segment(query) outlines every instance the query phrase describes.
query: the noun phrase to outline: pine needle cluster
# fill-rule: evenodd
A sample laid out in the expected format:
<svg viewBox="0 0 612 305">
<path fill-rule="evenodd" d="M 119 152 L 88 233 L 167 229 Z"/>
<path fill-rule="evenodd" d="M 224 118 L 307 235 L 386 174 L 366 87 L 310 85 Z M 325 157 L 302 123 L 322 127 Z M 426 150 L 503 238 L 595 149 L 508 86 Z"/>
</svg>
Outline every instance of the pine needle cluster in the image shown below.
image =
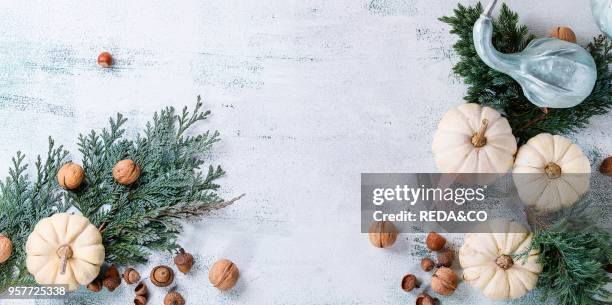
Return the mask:
<svg viewBox="0 0 612 305">
<path fill-rule="evenodd" d="M 214 182 L 225 173 L 220 167 L 205 166 L 207 155 L 219 138 L 219 132 L 208 132 L 189 136 L 186 131 L 196 123 L 206 119 L 211 112 L 202 110 L 202 103 L 199 96 L 195 108 L 191 113 L 186 107 L 178 114 L 172 106 L 155 113 L 152 121 L 146 124 L 145 131 L 132 140 L 125 137 L 124 123 L 128 120 L 119 114 L 109 120 L 109 127 L 79 136 L 78 143 L 86 178 L 82 185 L 75 191 L 66 191 L 60 188 L 55 178 L 59 167 L 69 160 L 69 154 L 61 146 L 56 149 L 51 139 L 46 161 L 38 157 L 36 178 L 35 182 L 29 181 L 23 154 L 19 153 L 14 157 L 9 177 L 0 185 L 0 233 L 7 235 L 14 243 L 14 254 L 8 262 L 0 265 L 0 291 L 10 285 L 31 282 L 31 278 L 25 269 L 25 243 L 34 226 L 41 219 L 62 211 L 77 212 L 88 218 L 102 233 L 107 263 L 123 265 L 145 262 L 151 251 L 158 250 L 172 251 L 178 248 L 176 242 L 181 229 L 181 220 L 199 217 L 213 210 L 227 206 L 237 198 L 225 202 L 217 193 L 219 185 Z M 116 183 L 112 175 L 113 166 L 122 159 L 132 159 L 141 167 L 141 175 L 135 184 L 127 186 Z"/>
<path fill-rule="evenodd" d="M 472 32 L 474 24 L 482 12 L 482 7 L 480 3 L 473 6 L 464 6 L 460 4 L 454 11 L 454 16 L 441 17 L 440 20 L 452 26 L 451 32 L 459 37 L 453 48 L 459 56 L 459 60 L 453 69 L 455 73 L 463 78 L 464 82 L 468 85 L 467 94 L 464 98 L 467 102 L 477 103 L 495 108 L 506 116 L 520 145 L 537 134 L 545 132 L 553 134 L 566 134 L 574 132 L 586 126 L 592 116 L 607 113 L 612 105 L 612 73 L 609 69 L 609 65 L 612 61 L 612 41 L 602 35 L 595 38 L 586 48 L 592 55 L 596 63 L 598 75 L 596 85 L 590 96 L 577 106 L 570 108 L 544 110 L 534 105 L 525 97 L 519 84 L 509 76 L 488 67 L 479 57 L 474 47 Z M 525 25 L 520 25 L 518 14 L 510 10 L 504 3 L 498 17 L 493 23 L 493 43 L 497 50 L 504 53 L 514 53 L 522 51 L 535 37 Z"/>
</svg>

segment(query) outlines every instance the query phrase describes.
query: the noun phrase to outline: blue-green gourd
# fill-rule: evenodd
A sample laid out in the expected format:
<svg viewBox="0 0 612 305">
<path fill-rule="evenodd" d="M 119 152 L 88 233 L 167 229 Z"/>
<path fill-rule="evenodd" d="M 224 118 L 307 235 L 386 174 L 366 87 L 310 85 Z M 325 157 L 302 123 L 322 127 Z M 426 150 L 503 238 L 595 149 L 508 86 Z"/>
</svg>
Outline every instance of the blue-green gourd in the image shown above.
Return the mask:
<svg viewBox="0 0 612 305">
<path fill-rule="evenodd" d="M 496 50 L 492 43 L 493 27 L 491 14 L 497 0 L 493 0 L 487 6 L 475 24 L 473 30 L 473 38 L 476 51 L 483 62 L 493 69 L 509 75 L 521 85 L 524 94 L 532 103 L 540 107 L 555 108 L 568 108 L 580 104 L 593 90 L 597 77 L 596 65 L 591 55 L 583 48 L 576 44 L 554 38 L 544 38 L 532 40 L 522 52 L 510 54 L 504 54 Z"/>
<path fill-rule="evenodd" d="M 593 16 L 596 22 L 599 27 L 608 37 L 612 38 L 612 0 L 591 0 L 591 7 Z"/>
</svg>

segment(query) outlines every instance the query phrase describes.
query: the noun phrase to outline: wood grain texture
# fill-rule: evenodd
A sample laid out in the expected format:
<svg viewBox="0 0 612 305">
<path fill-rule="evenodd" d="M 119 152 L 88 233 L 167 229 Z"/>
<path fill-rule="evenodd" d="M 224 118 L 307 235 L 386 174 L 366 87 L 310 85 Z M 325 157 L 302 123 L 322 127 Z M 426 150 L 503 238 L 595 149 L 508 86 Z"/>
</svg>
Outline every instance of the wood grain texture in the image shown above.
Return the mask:
<svg viewBox="0 0 612 305">
<path fill-rule="evenodd" d="M 403 235 L 389 252 L 375 249 L 359 231 L 360 172 L 395 172 L 436 171 L 429 145 L 438 120 L 447 109 L 461 103 L 465 87 L 450 71 L 457 59 L 451 47 L 455 39 L 437 18 L 451 13 L 457 2 L 442 0 L 324 0 L 54 1 L 0 1 L 0 152 L 0 172 L 6 173 L 11 156 L 19 149 L 28 154 L 30 160 L 46 149 L 49 134 L 74 152 L 77 133 L 105 126 L 108 117 L 118 111 L 127 114 L 132 137 L 160 107 L 193 105 L 199 93 L 214 114 L 199 129 L 220 129 L 223 139 L 210 159 L 224 166 L 229 174 L 222 180 L 226 197 L 247 193 L 238 203 L 188 227 L 180 243 L 197 257 L 193 274 L 177 276 L 178 289 L 190 304 L 412 304 L 415 297 L 399 289 L 402 275 L 412 272 L 427 282 L 428 276 L 418 271 L 419 258 L 412 249 L 419 235 Z M 582 44 L 598 33 L 585 1 L 506 1 L 538 35 L 545 35 L 549 29 L 561 25 L 572 26 Z M 219 293 L 207 283 L 207 269 L 216 259 L 227 256 L 239 266 L 242 278 L 230 293 Z M 610 116 L 594 118 L 590 128 L 573 137 L 586 150 L 612 152 Z M 112 294 L 102 293 L 93 296 L 81 291 L 69 299 L 66 304 L 124 304 L 133 298 L 132 290 L 124 286 Z M 443 299 L 444 304 L 490 304 L 463 283 L 453 297 Z M 95 62 L 98 54 L 105 50 L 112 52 L 117 63 L 113 69 L 100 69 Z M 154 254 L 149 265 L 138 267 L 142 275 L 156 264 L 171 262 L 168 255 Z M 152 289 L 151 304 L 160 304 L 165 290 Z M 454 236 L 451 241 L 460 245 L 461 236 Z"/>
</svg>

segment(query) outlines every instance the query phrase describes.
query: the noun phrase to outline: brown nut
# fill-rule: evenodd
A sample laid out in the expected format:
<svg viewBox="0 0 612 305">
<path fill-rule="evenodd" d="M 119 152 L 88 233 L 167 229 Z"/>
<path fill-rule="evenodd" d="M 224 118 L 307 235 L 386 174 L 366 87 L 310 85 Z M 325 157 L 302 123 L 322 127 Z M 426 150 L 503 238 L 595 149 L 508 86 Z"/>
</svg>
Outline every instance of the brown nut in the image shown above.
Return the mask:
<svg viewBox="0 0 612 305">
<path fill-rule="evenodd" d="M 95 279 L 95 280 L 91 282 L 91 283 L 87 285 L 87 289 L 93 292 L 97 292 L 101 291 L 102 287 L 102 283 L 101 282 L 99 279 Z"/>
<path fill-rule="evenodd" d="M 70 190 L 77 189 L 82 183 L 85 177 L 85 173 L 83 168 L 79 164 L 68 162 L 61 167 L 58 171 L 57 176 L 57 180 L 59 184 L 62 188 Z"/>
<path fill-rule="evenodd" d="M 2 234 L 0 234 L 0 263 L 4 263 L 5 262 L 11 257 L 13 250 L 13 244 L 10 238 Z"/>
<path fill-rule="evenodd" d="M 227 259 L 221 259 L 214 263 L 214 264 L 209 271 L 209 280 L 212 285 L 220 290 L 225 291 L 231 289 L 236 283 L 239 277 L 239 271 L 236 265 L 231 261 Z"/>
<path fill-rule="evenodd" d="M 148 289 L 144 282 L 140 282 L 135 288 L 134 291 L 137 296 L 147 296 L 148 292 Z"/>
<path fill-rule="evenodd" d="M 457 287 L 458 281 L 457 276 L 453 270 L 449 268 L 445 267 L 441 267 L 433 273 L 431 282 L 431 286 L 432 290 L 439 294 L 447 296 L 453 294 Z"/>
<path fill-rule="evenodd" d="M 398 234 L 395 226 L 393 223 L 386 221 L 376 221 L 378 222 L 373 222 L 369 230 L 369 239 L 372 244 L 376 247 L 381 248 L 388 248 L 392 246 L 395 242 Z"/>
<path fill-rule="evenodd" d="M 419 288 L 420 286 L 415 276 L 411 274 L 406 274 L 402 279 L 401 286 L 404 291 L 408 292 L 412 291 L 415 288 Z"/>
<path fill-rule="evenodd" d="M 425 293 L 423 293 L 418 296 L 417 297 L 416 301 L 416 305 L 434 305 L 436 304 L 438 299 L 434 298 L 429 295 Z"/>
<path fill-rule="evenodd" d="M 455 255 L 453 250 L 449 249 L 446 249 L 442 251 L 437 253 L 437 256 L 438 266 L 451 267 L 453 263 Z"/>
<path fill-rule="evenodd" d="M 136 297 L 135 295 L 134 304 L 137 305 L 146 305 L 148 301 L 148 300 L 145 296 L 137 295 Z"/>
<path fill-rule="evenodd" d="M 170 267 L 163 265 L 155 267 L 151 272 L 150 277 L 151 282 L 155 285 L 159 287 L 164 287 L 168 286 L 173 283 L 174 277 L 174 273 L 173 271 Z"/>
<path fill-rule="evenodd" d="M 560 39 L 566 41 L 573 43 L 577 43 L 577 39 L 575 34 L 571 28 L 567 27 L 558 27 L 554 29 L 550 33 L 549 37 Z"/>
<path fill-rule="evenodd" d="M 131 268 L 128 268 L 124 271 L 123 276 L 123 277 L 126 283 L 130 285 L 136 283 L 140 281 L 140 274 L 135 269 Z"/>
<path fill-rule="evenodd" d="M 164 298 L 164 305 L 185 305 L 185 301 L 182 295 L 179 293 L 175 291 L 171 291 L 173 292 L 169 292 Z"/>
<path fill-rule="evenodd" d="M 104 52 L 100 53 L 97 59 L 98 64 L 102 67 L 104 68 L 108 68 L 112 66 L 113 62 L 113 60 L 112 55 L 108 52 Z"/>
<path fill-rule="evenodd" d="M 118 271 L 117 267 L 113 264 L 112 266 L 108 268 L 102 281 L 103 286 L 107 288 L 110 292 L 114 291 L 116 288 L 120 286 L 121 282 L 121 278 Z"/>
<path fill-rule="evenodd" d="M 130 185 L 137 181 L 141 173 L 140 168 L 134 161 L 127 159 L 120 161 L 116 163 L 112 170 L 113 176 L 117 183 L 124 185 Z"/>
<path fill-rule="evenodd" d="M 435 266 L 435 265 L 434 261 L 429 258 L 423 258 L 421 262 L 421 267 L 424 271 L 428 272 L 432 270 Z"/>
<path fill-rule="evenodd" d="M 435 232 L 430 232 L 427 236 L 426 240 L 426 244 L 429 249 L 433 251 L 438 251 L 440 250 L 444 247 L 446 243 L 446 239 L 442 236 Z"/>
<path fill-rule="evenodd" d="M 175 264 L 179 270 L 181 272 L 185 274 L 190 271 L 194 263 L 194 261 L 193 256 L 189 253 L 185 252 L 183 248 L 180 248 L 179 252 L 175 258 L 174 259 Z"/>
<path fill-rule="evenodd" d="M 610 176 L 612 176 L 612 156 L 610 156 L 603 160 L 599 168 L 600 172 L 605 175 Z"/>
</svg>

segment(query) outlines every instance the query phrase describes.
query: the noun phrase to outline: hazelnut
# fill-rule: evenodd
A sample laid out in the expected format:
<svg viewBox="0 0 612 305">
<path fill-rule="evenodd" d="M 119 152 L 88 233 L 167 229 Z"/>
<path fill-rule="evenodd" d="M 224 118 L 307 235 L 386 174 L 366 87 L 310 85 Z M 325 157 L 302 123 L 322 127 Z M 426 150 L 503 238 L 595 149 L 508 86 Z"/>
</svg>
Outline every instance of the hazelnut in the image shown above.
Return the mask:
<svg viewBox="0 0 612 305">
<path fill-rule="evenodd" d="M 174 277 L 174 273 L 173 271 L 170 267 L 162 265 L 156 267 L 151 271 L 150 278 L 151 282 L 155 285 L 159 287 L 164 287 L 168 286 L 173 283 Z"/>
<path fill-rule="evenodd" d="M 605 158 L 604 160 L 601 164 L 599 168 L 600 172 L 605 175 L 610 176 L 612 176 L 612 156 Z"/>
<path fill-rule="evenodd" d="M 401 286 L 404 291 L 409 292 L 413 290 L 414 288 L 418 288 L 420 287 L 418 282 L 415 276 L 411 274 L 406 274 L 402 279 Z"/>
<path fill-rule="evenodd" d="M 175 258 L 174 259 L 175 264 L 179 270 L 181 272 L 185 274 L 190 271 L 193 265 L 194 261 L 193 256 L 189 253 L 185 252 L 183 248 L 180 248 L 179 252 Z"/>
<path fill-rule="evenodd" d="M 128 185 L 132 184 L 137 181 L 141 173 L 140 168 L 134 161 L 127 159 L 117 162 L 114 167 L 112 171 L 114 179 L 120 184 L 124 185 Z"/>
<path fill-rule="evenodd" d="M 453 294 L 457 287 L 458 281 L 457 276 L 453 270 L 449 268 L 445 267 L 441 267 L 435 271 L 432 277 L 431 286 L 432 290 L 439 294 L 447 296 Z"/>
<path fill-rule="evenodd" d="M 435 266 L 435 265 L 434 261 L 429 258 L 423 258 L 421 262 L 421 267 L 424 271 L 428 272 L 432 270 Z"/>
<path fill-rule="evenodd" d="M 173 291 L 171 292 L 169 292 L 164 298 L 164 305 L 185 305 L 185 301 L 183 297 L 180 293 Z"/>
<path fill-rule="evenodd" d="M 438 299 L 434 298 L 429 295 L 425 293 L 423 293 L 419 295 L 416 300 L 416 305 L 434 305 L 436 304 Z"/>
<path fill-rule="evenodd" d="M 101 291 L 102 287 L 102 283 L 101 282 L 99 279 L 95 279 L 95 280 L 91 282 L 91 283 L 87 285 L 87 289 L 93 292 L 97 292 Z"/>
<path fill-rule="evenodd" d="M 60 186 L 65 189 L 71 190 L 76 189 L 80 186 L 83 181 L 85 177 L 85 173 L 82 167 L 76 163 L 68 162 L 61 167 L 58 171 L 57 176 L 57 180 Z"/>
<path fill-rule="evenodd" d="M 398 234 L 395 226 L 391 222 L 385 221 L 380 221 L 376 222 L 373 222 L 369 230 L 369 239 L 372 244 L 376 247 L 381 248 L 388 248 L 392 246 L 395 242 Z"/>
<path fill-rule="evenodd" d="M 430 232 L 427 236 L 426 240 L 426 244 L 429 249 L 433 251 L 438 251 L 440 250 L 444 247 L 446 243 L 446 239 L 442 236 L 435 232 Z"/>
<path fill-rule="evenodd" d="M 231 289 L 236 283 L 239 277 L 239 271 L 235 264 L 231 261 L 227 259 L 221 259 L 214 263 L 214 264 L 209 271 L 209 280 L 212 285 L 220 290 L 225 291 Z"/>
<path fill-rule="evenodd" d="M 112 266 L 108 268 L 102 281 L 103 286 L 107 288 L 110 292 L 114 291 L 116 288 L 120 286 L 121 282 L 121 278 L 118 271 L 117 267 L 113 264 Z"/>
<path fill-rule="evenodd" d="M 137 295 L 136 297 L 135 295 L 134 304 L 137 305 L 146 305 L 148 301 L 146 297 L 145 296 Z"/>
<path fill-rule="evenodd" d="M 111 67 L 113 63 L 113 59 L 111 54 L 108 52 L 104 52 L 100 53 L 97 59 L 98 64 L 102 67 L 105 68 L 109 68 Z"/>
<path fill-rule="evenodd" d="M 566 41 L 573 43 L 577 43 L 577 39 L 575 34 L 571 28 L 567 27 L 558 27 L 554 29 L 550 33 L 549 37 L 560 39 Z"/>
<path fill-rule="evenodd" d="M 453 263 L 455 255 L 453 250 L 449 249 L 446 249 L 442 251 L 437 253 L 437 258 L 438 266 L 451 267 Z"/>
<path fill-rule="evenodd" d="M 130 285 L 136 283 L 140 280 L 140 274 L 135 269 L 131 268 L 127 268 L 124 272 L 123 277 L 126 283 Z"/>
<path fill-rule="evenodd" d="M 148 293 L 148 289 L 144 282 L 140 282 L 135 288 L 134 291 L 137 296 L 146 296 Z"/>
</svg>

